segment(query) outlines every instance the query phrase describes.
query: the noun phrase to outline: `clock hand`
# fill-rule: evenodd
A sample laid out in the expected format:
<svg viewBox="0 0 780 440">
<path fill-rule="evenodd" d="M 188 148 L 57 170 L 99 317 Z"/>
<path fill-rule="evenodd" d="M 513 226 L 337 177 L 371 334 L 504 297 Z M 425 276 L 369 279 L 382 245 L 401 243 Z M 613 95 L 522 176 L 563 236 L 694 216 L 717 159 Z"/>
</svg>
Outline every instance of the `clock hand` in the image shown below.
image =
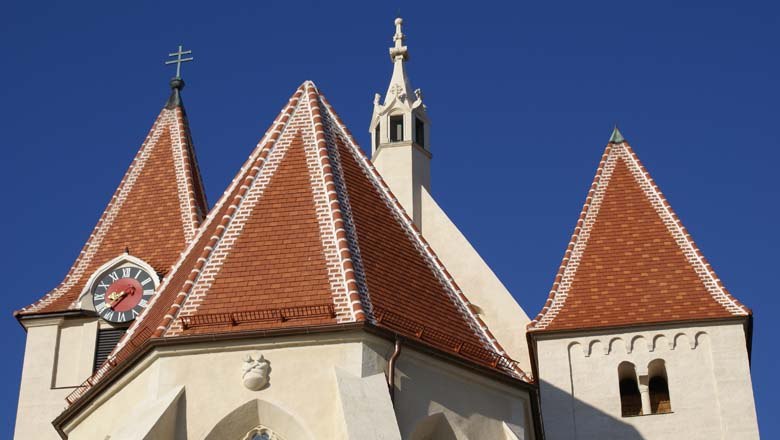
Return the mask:
<svg viewBox="0 0 780 440">
<path fill-rule="evenodd" d="M 120 292 L 116 292 L 112 293 L 109 297 L 112 301 L 112 303 L 108 306 L 113 309 L 118 303 L 122 301 L 127 294 L 128 294 L 127 289 L 124 290 Z"/>
</svg>

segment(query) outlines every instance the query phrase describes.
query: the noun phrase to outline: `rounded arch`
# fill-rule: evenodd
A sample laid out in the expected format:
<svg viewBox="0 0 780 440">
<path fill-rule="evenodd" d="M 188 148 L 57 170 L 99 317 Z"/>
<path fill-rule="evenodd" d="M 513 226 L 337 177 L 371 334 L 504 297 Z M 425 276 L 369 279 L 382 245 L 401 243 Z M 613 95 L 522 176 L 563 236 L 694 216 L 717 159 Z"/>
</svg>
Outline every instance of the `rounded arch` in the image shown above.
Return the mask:
<svg viewBox="0 0 780 440">
<path fill-rule="evenodd" d="M 567 347 L 569 354 L 570 358 L 574 356 L 575 354 L 578 355 L 583 355 L 585 354 L 585 350 L 581 343 L 576 341 L 570 343 Z"/>
<path fill-rule="evenodd" d="M 597 353 L 598 352 L 600 352 L 600 354 L 605 354 L 604 345 L 600 340 L 596 339 L 592 341 L 591 341 L 588 346 L 588 350 L 586 356 L 591 356 Z"/>
<path fill-rule="evenodd" d="M 630 347 L 630 351 L 633 352 L 639 349 L 644 351 L 648 351 L 648 345 L 647 341 L 645 337 L 641 335 L 636 335 L 631 340 Z"/>
<path fill-rule="evenodd" d="M 204 438 L 204 440 L 221 440 L 242 439 L 247 433 L 259 426 L 267 427 L 283 438 L 290 440 L 310 440 L 315 439 L 298 420 L 298 418 L 276 405 L 260 399 L 252 399 L 231 411 L 220 419 Z"/>
<path fill-rule="evenodd" d="M 653 337 L 653 344 L 652 351 L 658 351 L 659 349 L 666 350 L 670 345 L 667 337 L 663 334 L 659 334 Z"/>
<path fill-rule="evenodd" d="M 610 354 L 617 353 L 624 354 L 628 353 L 625 342 L 621 337 L 613 337 L 609 342 L 609 346 L 608 350 Z"/>
<path fill-rule="evenodd" d="M 636 370 L 635 365 L 628 361 L 623 361 L 618 366 L 618 381 L 620 397 L 621 413 L 622 417 L 640 415 L 642 412 L 642 405 L 640 392 L 638 386 Z"/>
<path fill-rule="evenodd" d="M 679 333 L 674 336 L 673 347 L 675 349 L 677 349 L 682 346 L 687 346 L 688 348 L 692 348 L 688 335 L 684 333 Z"/>
<path fill-rule="evenodd" d="M 697 348 L 703 344 L 708 344 L 709 342 L 709 336 L 707 332 L 702 331 L 695 333 L 694 342 L 691 348 L 693 349 Z"/>
</svg>

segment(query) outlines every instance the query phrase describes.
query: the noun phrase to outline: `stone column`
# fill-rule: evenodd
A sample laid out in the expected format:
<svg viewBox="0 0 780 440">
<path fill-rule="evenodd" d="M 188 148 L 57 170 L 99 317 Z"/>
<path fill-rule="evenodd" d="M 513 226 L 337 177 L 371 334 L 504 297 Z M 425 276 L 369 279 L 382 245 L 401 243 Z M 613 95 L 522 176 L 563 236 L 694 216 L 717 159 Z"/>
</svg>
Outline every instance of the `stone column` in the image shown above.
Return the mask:
<svg viewBox="0 0 780 440">
<path fill-rule="evenodd" d="M 638 387 L 640 392 L 642 405 L 642 414 L 645 415 L 651 414 L 651 403 L 649 389 L 649 375 L 644 375 L 638 376 Z"/>
</svg>

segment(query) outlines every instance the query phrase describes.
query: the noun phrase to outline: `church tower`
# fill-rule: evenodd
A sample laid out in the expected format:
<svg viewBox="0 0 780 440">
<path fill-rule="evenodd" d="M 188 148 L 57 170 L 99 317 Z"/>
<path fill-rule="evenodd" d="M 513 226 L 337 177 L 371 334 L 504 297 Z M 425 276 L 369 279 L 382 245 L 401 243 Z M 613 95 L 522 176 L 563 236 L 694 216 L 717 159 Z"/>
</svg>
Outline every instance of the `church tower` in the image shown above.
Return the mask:
<svg viewBox="0 0 780 440">
<path fill-rule="evenodd" d="M 431 193 L 431 171 L 430 122 L 420 89 L 413 91 L 406 69 L 409 53 L 402 28 L 403 19 L 395 18 L 394 46 L 388 50 L 393 64 L 393 73 L 383 101 L 379 94 L 375 95 L 370 127 L 372 150 L 372 162 L 414 224 L 437 254 L 471 302 L 474 310 L 487 325 L 510 357 L 518 361 L 524 369 L 529 370 L 531 366 L 525 333 L 529 318 L 512 295 L 455 224 L 438 204 Z"/>
<path fill-rule="evenodd" d="M 403 18 L 395 18 L 394 46 L 388 49 L 393 65 L 393 73 L 384 100 L 380 104 L 381 96 L 376 94 L 374 100 L 374 108 L 369 131 L 372 136 L 372 160 L 379 171 L 418 228 L 424 228 L 422 217 L 423 189 L 430 193 L 430 124 L 420 89 L 413 90 L 406 72 L 405 64 L 409 59 L 408 47 L 404 45 L 405 37 L 402 31 Z"/>
<path fill-rule="evenodd" d="M 60 438 L 49 423 L 62 412 L 66 404 L 65 397 L 97 370 L 132 323 L 151 301 L 156 289 L 166 278 L 180 254 L 193 239 L 208 209 L 181 94 L 185 82 L 177 75 L 171 82 L 171 93 L 84 246 L 62 282 L 36 302 L 14 313 L 27 335 L 14 438 Z"/>
<path fill-rule="evenodd" d="M 553 440 L 612 438 L 619 439 L 758 439 L 758 432 L 749 365 L 752 312 L 728 292 L 626 140 L 615 128 L 605 151 L 546 304 L 529 328 L 536 365 L 546 437 Z"/>
</svg>

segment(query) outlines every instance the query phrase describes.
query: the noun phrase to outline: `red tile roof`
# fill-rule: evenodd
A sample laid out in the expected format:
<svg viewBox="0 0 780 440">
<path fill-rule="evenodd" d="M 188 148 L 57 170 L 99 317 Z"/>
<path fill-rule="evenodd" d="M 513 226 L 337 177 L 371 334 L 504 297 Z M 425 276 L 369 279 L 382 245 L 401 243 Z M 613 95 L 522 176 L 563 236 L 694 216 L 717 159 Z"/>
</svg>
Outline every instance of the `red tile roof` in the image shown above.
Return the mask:
<svg viewBox="0 0 780 440">
<path fill-rule="evenodd" d="M 743 316 L 750 314 L 750 310 L 729 294 L 705 259 L 632 149 L 621 137 L 619 142 L 611 142 L 607 147 L 548 299 L 542 311 L 529 325 L 531 331 L 571 330 Z"/>
<path fill-rule="evenodd" d="M 479 318 L 471 312 L 468 302 L 371 164 L 313 83 L 305 82 L 294 94 L 208 216 L 195 239 L 158 290 L 158 294 L 130 329 L 113 354 L 118 360 L 127 359 L 146 339 L 211 334 L 368 321 L 449 353 L 520 377 L 524 374 L 507 357 Z"/>
<path fill-rule="evenodd" d="M 98 268 L 129 250 L 130 254 L 148 263 L 160 274 L 166 274 L 178 258 L 188 242 L 193 239 L 201 221 L 208 209 L 184 109 L 180 103 L 175 106 L 166 106 L 160 113 L 78 257 L 61 283 L 38 301 L 16 312 L 17 316 L 65 311 L 78 308 L 76 303 L 86 286 L 87 280 Z"/>
</svg>

